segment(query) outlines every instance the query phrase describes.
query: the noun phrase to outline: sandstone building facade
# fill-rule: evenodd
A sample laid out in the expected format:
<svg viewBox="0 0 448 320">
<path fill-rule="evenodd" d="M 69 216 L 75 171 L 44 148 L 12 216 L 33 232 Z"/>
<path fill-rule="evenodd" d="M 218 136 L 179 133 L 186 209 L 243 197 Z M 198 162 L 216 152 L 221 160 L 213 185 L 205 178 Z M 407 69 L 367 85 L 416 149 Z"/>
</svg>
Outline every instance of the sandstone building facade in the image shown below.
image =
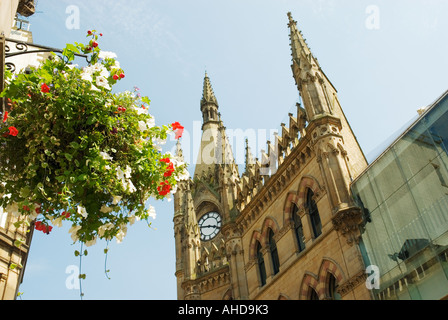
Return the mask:
<svg viewBox="0 0 448 320">
<path fill-rule="evenodd" d="M 282 124 L 282 131 L 273 143 L 268 141 L 267 151 L 260 160 L 253 158 L 250 148 L 246 145 L 246 162 L 244 171 L 240 176 L 219 110 L 219 105 L 207 74 L 205 75 L 202 100 L 200 104 L 203 120 L 201 144 L 193 178 L 180 182 L 174 198 L 174 223 L 177 289 L 179 299 L 301 299 L 371 299 L 372 295 L 365 285 L 366 277 L 365 266 L 358 245 L 360 234 L 358 226 L 362 219 L 362 210 L 354 204 L 349 185 L 367 166 L 367 162 L 339 103 L 336 90 L 311 52 L 290 13 L 288 14 L 292 55 L 292 72 L 303 102 L 297 105 L 297 114 L 289 114 L 289 125 Z M 178 143 L 177 155 L 182 158 L 182 149 Z"/>
<path fill-rule="evenodd" d="M 27 260 L 32 237 L 33 229 L 23 225 L 19 229 L 14 225 L 19 219 L 11 214 L 0 208 L 0 300 L 13 300 L 17 297 L 19 286 L 22 281 Z M 18 28 L 16 12 L 25 17 L 27 17 L 35 13 L 35 5 L 33 0 L 12 0 L 10 1 L 1 1 L 0 6 L 0 55 L 3 60 L 0 65 L 0 72 L 2 75 L 0 83 L 0 93 L 3 89 L 3 68 L 5 64 L 5 58 L 6 46 L 13 51 L 12 45 L 7 43 L 5 36 L 21 41 L 27 41 L 32 42 L 32 36 L 30 31 Z M 25 58 L 13 59 L 14 64 L 18 67 L 25 67 L 31 63 L 37 63 L 34 56 Z M 0 98 L 0 109 L 3 113 L 6 106 Z M 8 62 L 12 62 L 8 58 Z"/>
</svg>

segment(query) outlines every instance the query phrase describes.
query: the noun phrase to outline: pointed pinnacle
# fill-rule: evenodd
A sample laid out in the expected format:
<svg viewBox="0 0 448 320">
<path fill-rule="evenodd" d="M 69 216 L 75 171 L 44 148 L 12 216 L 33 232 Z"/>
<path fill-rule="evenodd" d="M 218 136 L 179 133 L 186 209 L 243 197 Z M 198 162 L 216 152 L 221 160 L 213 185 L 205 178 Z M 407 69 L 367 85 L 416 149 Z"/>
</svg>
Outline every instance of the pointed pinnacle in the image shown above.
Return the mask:
<svg viewBox="0 0 448 320">
<path fill-rule="evenodd" d="M 203 90 L 202 103 L 208 102 L 212 102 L 216 104 L 217 104 L 217 100 L 215 96 L 211 85 L 210 80 L 206 71 L 205 70 L 205 75 L 204 79 Z"/>
</svg>

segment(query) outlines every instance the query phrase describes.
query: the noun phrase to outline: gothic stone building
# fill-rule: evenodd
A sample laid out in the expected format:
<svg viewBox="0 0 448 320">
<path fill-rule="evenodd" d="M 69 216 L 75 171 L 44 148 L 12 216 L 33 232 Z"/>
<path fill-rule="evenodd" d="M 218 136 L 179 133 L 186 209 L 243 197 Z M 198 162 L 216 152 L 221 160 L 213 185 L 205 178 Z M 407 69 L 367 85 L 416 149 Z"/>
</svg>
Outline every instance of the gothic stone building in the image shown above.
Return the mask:
<svg viewBox="0 0 448 320">
<path fill-rule="evenodd" d="M 33 230 L 23 226 L 17 229 L 14 225 L 19 219 L 0 208 L 0 300 L 12 300 L 16 299 L 20 283 L 22 282 L 32 236 Z M 31 40 L 31 32 L 23 32 L 16 27 L 11 27 L 15 21 L 16 12 L 26 17 L 34 14 L 35 10 L 34 0 L 12 0 L 10 1 L 1 1 L 0 6 L 0 55 L 3 56 L 5 52 L 5 38 L 2 34 L 13 37 L 19 36 L 22 40 Z M 21 66 L 24 62 L 28 63 L 28 60 L 20 60 L 14 61 Z M 0 98 L 0 110 L 4 113 L 2 100 Z M 22 245 L 16 246 L 15 241 L 23 241 Z"/>
<path fill-rule="evenodd" d="M 179 183 L 174 202 L 174 224 L 178 299 L 297 299 L 301 300 L 314 299 L 372 299 L 371 294 L 365 284 L 366 277 L 365 268 L 358 245 L 360 235 L 358 226 L 362 219 L 362 212 L 353 202 L 349 184 L 367 167 L 367 162 L 338 101 L 337 91 L 325 74 L 312 54 L 290 13 L 288 13 L 292 54 L 292 72 L 304 105 L 297 104 L 297 114 L 289 114 L 289 126 L 283 125 L 274 145 L 268 141 L 268 153 L 262 153 L 262 160 L 254 159 L 247 145 L 245 172 L 240 175 L 232 153 L 218 109 L 218 103 L 207 75 L 204 80 L 203 95 L 200 106 L 203 117 L 201 145 L 193 178 Z M 275 163 L 275 169 L 268 175 L 264 173 Z M 182 151 L 178 143 L 178 156 L 182 158 Z"/>
</svg>

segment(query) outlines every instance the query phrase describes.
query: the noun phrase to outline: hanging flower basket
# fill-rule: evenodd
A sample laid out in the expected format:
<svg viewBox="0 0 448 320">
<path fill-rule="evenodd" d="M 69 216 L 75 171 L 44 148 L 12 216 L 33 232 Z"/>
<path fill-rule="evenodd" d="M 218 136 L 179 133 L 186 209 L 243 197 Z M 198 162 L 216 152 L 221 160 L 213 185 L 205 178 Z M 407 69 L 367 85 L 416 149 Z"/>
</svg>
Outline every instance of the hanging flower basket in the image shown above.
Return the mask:
<svg viewBox="0 0 448 320">
<path fill-rule="evenodd" d="M 88 31 L 89 44 L 68 44 L 61 57 L 55 55 L 30 72 L 13 75 L 8 75 L 6 88 L 1 95 L 7 101 L 8 111 L 4 112 L 0 126 L 0 207 L 20 219 L 16 226 L 35 224 L 35 229 L 49 234 L 54 226 L 61 226 L 64 221 L 71 224 L 70 234 L 73 240 L 92 245 L 99 239 L 121 241 L 126 234 L 127 227 L 137 220 L 147 220 L 155 211 L 149 204 L 149 199 L 164 199 L 175 191 L 177 181 L 186 173 L 186 166 L 169 153 L 162 154 L 161 147 L 171 132 L 179 139 L 184 128 L 177 122 L 169 125 L 156 126 L 154 117 L 148 112 L 150 101 L 147 97 L 141 97 L 137 89 L 132 92 L 113 93 L 112 87 L 125 76 L 114 53 L 101 51 L 97 42 L 100 35 L 93 31 Z M 82 68 L 72 64 L 76 54 L 85 54 L 89 56 L 90 63 Z"/>
</svg>

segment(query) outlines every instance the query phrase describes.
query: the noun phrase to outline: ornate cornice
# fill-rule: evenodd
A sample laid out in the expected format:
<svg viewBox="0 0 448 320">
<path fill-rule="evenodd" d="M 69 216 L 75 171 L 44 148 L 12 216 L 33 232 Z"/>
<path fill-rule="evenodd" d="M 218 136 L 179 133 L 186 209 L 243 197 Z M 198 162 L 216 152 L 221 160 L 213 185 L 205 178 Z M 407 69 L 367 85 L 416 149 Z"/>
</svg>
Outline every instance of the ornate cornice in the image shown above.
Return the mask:
<svg viewBox="0 0 448 320">
<path fill-rule="evenodd" d="M 211 291 L 222 286 L 230 284 L 230 271 L 228 265 L 226 265 L 210 273 L 201 276 L 195 279 L 186 281 L 182 284 L 182 288 L 191 295 L 200 295 L 207 292 Z"/>
<path fill-rule="evenodd" d="M 355 289 L 358 285 L 365 284 L 367 277 L 366 271 L 362 270 L 342 284 L 338 286 L 337 291 L 342 297 L 346 295 L 351 291 Z"/>
</svg>

